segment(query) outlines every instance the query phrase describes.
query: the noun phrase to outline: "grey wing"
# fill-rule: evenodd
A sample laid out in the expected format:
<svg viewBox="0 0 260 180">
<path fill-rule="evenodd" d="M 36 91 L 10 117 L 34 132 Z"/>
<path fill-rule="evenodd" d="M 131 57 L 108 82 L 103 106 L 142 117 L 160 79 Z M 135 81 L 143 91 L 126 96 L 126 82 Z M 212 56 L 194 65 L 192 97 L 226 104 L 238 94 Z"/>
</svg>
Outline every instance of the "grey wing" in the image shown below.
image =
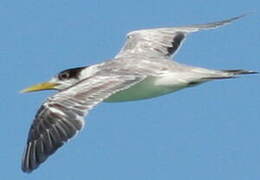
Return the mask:
<svg viewBox="0 0 260 180">
<path fill-rule="evenodd" d="M 96 105 L 116 92 L 127 88 L 141 81 L 144 78 L 133 76 L 96 76 L 87 79 L 68 89 L 60 92 L 51 97 L 42 105 L 37 114 L 29 131 L 26 148 L 23 156 L 22 165 L 22 170 L 25 172 L 30 172 L 35 169 L 60 147 L 78 131 L 84 126 L 84 117 L 88 112 L 91 109 Z"/>
<path fill-rule="evenodd" d="M 221 21 L 206 24 L 202 24 L 186 26 L 178 27 L 162 28 L 139 30 L 128 33 L 127 40 L 122 48 L 115 58 L 128 57 L 139 56 L 150 57 L 152 58 L 157 57 L 170 58 L 170 56 L 175 54 L 178 49 L 181 45 L 186 36 L 190 33 L 198 31 L 216 28 L 229 23 L 242 17 L 246 15 L 239 16 L 228 19 Z"/>
</svg>

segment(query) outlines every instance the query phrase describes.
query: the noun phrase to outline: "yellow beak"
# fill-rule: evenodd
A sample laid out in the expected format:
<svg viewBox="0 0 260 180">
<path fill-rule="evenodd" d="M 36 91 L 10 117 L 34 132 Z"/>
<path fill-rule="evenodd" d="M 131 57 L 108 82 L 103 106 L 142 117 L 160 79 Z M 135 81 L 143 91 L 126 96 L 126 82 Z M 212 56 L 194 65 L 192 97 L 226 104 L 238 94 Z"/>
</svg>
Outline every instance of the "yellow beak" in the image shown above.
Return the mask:
<svg viewBox="0 0 260 180">
<path fill-rule="evenodd" d="M 37 84 L 25 89 L 24 89 L 19 92 L 24 93 L 37 91 L 46 90 L 55 89 L 55 87 L 59 84 L 50 82 L 45 82 L 43 83 Z"/>
</svg>

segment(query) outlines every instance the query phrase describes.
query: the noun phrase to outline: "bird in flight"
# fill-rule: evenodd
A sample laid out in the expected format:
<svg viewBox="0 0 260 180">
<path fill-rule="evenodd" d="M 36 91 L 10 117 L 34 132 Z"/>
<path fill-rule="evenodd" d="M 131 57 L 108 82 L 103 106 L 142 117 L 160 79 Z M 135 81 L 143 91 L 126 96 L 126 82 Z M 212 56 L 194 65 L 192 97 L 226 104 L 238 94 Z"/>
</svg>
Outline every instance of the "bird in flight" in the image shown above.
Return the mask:
<svg viewBox="0 0 260 180">
<path fill-rule="evenodd" d="M 193 32 L 216 28 L 230 23 L 242 17 L 243 15 L 221 21 L 210 23 L 184 26 L 178 27 L 160 28 L 139 30 L 128 33 L 126 42 L 118 54 L 113 59 L 94 65 L 69 69 L 61 72 L 50 80 L 50 81 L 35 85 L 23 90 L 22 92 L 28 92 L 53 89 L 59 92 L 47 98 L 38 111 L 34 119 L 29 132 L 26 146 L 22 161 L 22 170 L 29 173 L 35 169 L 51 155 L 69 139 L 84 127 L 84 118 L 91 109 L 99 103 L 104 102 L 117 102 L 130 101 L 151 98 L 174 92 L 183 88 L 190 87 L 213 80 L 222 79 L 227 79 L 246 74 L 252 74 L 257 72 L 237 69 L 235 70 L 215 70 L 181 64 L 171 60 L 171 56 L 175 55 L 182 44 L 187 35 Z"/>
</svg>

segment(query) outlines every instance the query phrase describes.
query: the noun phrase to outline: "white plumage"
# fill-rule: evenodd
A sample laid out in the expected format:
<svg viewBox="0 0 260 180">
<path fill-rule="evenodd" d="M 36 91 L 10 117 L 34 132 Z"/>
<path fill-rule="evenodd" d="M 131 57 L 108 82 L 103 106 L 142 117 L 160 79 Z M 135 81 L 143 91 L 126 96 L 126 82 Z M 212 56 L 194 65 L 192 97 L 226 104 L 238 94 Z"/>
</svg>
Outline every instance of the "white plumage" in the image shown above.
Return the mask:
<svg viewBox="0 0 260 180">
<path fill-rule="evenodd" d="M 46 100 L 38 111 L 29 132 L 27 143 L 22 163 L 22 170 L 25 172 L 30 172 L 35 169 L 77 132 L 83 128 L 84 124 L 84 117 L 94 106 L 103 101 L 112 102 L 117 102 L 144 99 L 164 95 L 186 87 L 190 87 L 210 80 L 231 78 L 241 74 L 250 74 L 255 72 L 243 70 L 212 70 L 203 68 L 184 65 L 170 60 L 170 57 L 175 54 L 189 33 L 218 27 L 229 23 L 242 17 L 243 16 L 239 16 L 226 20 L 212 23 L 179 27 L 150 29 L 134 31 L 129 33 L 125 44 L 118 54 L 111 60 L 103 62 L 103 63 L 85 67 L 75 68 L 63 71 L 49 81 L 24 90 L 23 92 L 35 91 L 49 89 L 55 89 L 60 91 Z"/>
</svg>

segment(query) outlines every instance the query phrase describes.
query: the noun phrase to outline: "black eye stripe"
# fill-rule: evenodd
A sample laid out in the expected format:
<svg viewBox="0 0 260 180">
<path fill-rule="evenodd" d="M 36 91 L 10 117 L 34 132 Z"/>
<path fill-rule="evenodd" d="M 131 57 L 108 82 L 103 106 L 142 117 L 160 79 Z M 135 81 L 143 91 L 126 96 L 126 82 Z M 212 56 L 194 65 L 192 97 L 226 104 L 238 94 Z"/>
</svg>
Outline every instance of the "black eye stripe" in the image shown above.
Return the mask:
<svg viewBox="0 0 260 180">
<path fill-rule="evenodd" d="M 64 72 L 59 74 L 59 79 L 66 79 L 70 78 L 70 73 L 68 72 Z"/>
<path fill-rule="evenodd" d="M 74 68 L 65 70 L 59 73 L 58 76 L 59 79 L 62 80 L 73 78 L 77 79 L 79 76 L 82 69 L 87 68 L 85 67 L 77 67 L 79 68 Z"/>
</svg>

